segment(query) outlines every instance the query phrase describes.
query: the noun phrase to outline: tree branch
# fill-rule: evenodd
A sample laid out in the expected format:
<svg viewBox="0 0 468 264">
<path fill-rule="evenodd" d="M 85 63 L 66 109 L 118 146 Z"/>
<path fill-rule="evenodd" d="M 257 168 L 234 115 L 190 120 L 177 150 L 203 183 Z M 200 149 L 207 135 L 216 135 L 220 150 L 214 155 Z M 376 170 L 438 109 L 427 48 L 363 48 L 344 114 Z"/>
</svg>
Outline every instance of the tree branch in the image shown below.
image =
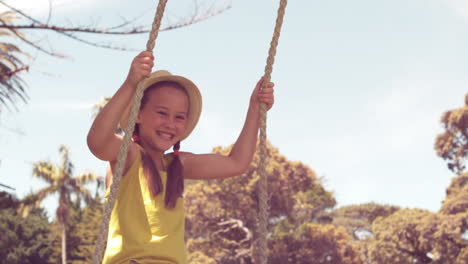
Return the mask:
<svg viewBox="0 0 468 264">
<path fill-rule="evenodd" d="M 9 29 L 9 30 L 22 41 L 40 51 L 46 54 L 54 57 L 65 58 L 65 55 L 57 53 L 52 52 L 47 50 L 33 42 L 27 39 L 14 29 L 12 28 Z"/>
<path fill-rule="evenodd" d="M 15 190 L 15 188 L 9 186 L 1 183 L 0 182 L 0 186 L 8 189 Z"/>
<path fill-rule="evenodd" d="M 109 44 L 101 44 L 83 39 L 72 34 L 73 33 L 99 34 L 102 35 L 128 35 L 149 33 L 150 29 L 141 29 L 141 26 L 131 28 L 126 30 L 122 28 L 133 23 L 137 18 L 131 20 L 125 21 L 121 24 L 107 28 L 99 28 L 76 26 L 78 27 L 69 27 L 50 25 L 48 22 L 44 23 L 36 19 L 22 11 L 0 0 L 0 4 L 5 6 L 14 12 L 22 16 L 33 23 L 18 25 L 6 23 L 3 20 L 0 29 L 4 28 L 16 33 L 16 30 L 47 30 L 56 32 L 74 40 L 88 45 L 103 48 L 122 50 L 134 50 L 126 48 L 113 46 Z M 164 31 L 176 29 L 194 24 L 200 22 L 217 15 L 232 7 L 229 5 L 226 6 L 219 8 L 210 7 L 207 11 L 201 14 L 198 14 L 198 10 L 190 17 L 171 25 L 160 28 L 160 31 Z M 28 45 L 31 45 L 35 48 L 49 55 L 57 57 L 65 57 L 46 50 L 38 45 L 26 40 L 23 36 L 21 40 L 25 41 Z"/>
</svg>

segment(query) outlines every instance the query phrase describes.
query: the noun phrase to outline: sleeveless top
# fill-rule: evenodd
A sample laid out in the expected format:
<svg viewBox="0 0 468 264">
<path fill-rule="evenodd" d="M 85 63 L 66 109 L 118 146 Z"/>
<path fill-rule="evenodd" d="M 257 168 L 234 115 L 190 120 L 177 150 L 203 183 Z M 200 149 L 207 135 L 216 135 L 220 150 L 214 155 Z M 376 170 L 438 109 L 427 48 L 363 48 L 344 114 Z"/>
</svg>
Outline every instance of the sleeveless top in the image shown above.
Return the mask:
<svg viewBox="0 0 468 264">
<path fill-rule="evenodd" d="M 102 264 L 128 264 L 130 260 L 134 260 L 141 264 L 187 264 L 184 237 L 184 210 L 183 199 L 179 198 L 174 209 L 167 209 L 164 204 L 167 176 L 166 171 L 159 171 L 164 190 L 155 197 L 152 196 L 148 188 L 142 165 L 141 155 L 139 152 L 134 162 L 121 181 L 115 204 L 110 219 L 107 245 Z M 168 156 L 163 157 L 168 162 Z M 107 189 L 106 199 L 109 193 Z"/>
</svg>

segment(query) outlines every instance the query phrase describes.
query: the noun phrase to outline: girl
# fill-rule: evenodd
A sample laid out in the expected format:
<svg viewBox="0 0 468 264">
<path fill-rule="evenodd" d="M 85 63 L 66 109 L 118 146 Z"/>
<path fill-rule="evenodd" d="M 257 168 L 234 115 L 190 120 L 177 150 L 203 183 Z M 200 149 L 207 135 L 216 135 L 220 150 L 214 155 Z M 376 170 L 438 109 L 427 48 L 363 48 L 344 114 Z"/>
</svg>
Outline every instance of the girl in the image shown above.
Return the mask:
<svg viewBox="0 0 468 264">
<path fill-rule="evenodd" d="M 130 145 L 122 179 L 110 220 L 108 240 L 103 262 L 107 264 L 121 263 L 186 264 L 186 256 L 184 238 L 183 179 L 219 179 L 240 175 L 248 168 L 255 150 L 259 124 L 259 106 L 263 101 L 270 109 L 274 102 L 273 83 L 269 83 L 261 90 L 262 79 L 258 82 L 252 94 L 244 126 L 229 155 L 207 154 L 199 155 L 186 152 L 179 152 L 180 142 L 188 136 L 194 128 L 200 116 L 202 102 L 200 93 L 196 85 L 184 77 L 172 75 L 166 71 L 157 71 L 151 74 L 154 56 L 146 51 L 139 54 L 133 61 L 125 82 L 95 119 L 87 137 L 89 149 L 97 158 L 110 162 L 111 171 L 115 169 L 118 154 L 123 138 L 115 132 L 118 125 L 126 126 L 131 100 L 137 85 L 142 78 L 147 77 L 144 84 L 145 89 L 133 136 L 133 141 Z M 107 173 L 106 184 L 108 188 L 112 181 L 112 173 Z M 173 146 L 173 153 L 164 153 Z"/>
</svg>

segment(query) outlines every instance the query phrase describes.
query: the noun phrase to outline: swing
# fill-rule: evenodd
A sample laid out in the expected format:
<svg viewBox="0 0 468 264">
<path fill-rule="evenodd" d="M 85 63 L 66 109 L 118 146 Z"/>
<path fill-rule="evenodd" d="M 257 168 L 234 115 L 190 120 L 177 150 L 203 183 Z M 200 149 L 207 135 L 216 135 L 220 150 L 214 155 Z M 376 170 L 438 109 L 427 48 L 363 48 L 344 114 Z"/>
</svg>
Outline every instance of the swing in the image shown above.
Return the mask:
<svg viewBox="0 0 468 264">
<path fill-rule="evenodd" d="M 129 147 L 134 130 L 135 124 L 143 95 L 143 87 L 144 79 L 138 85 L 133 99 L 127 127 L 124 129 L 125 133 L 121 147 L 119 151 L 115 174 L 110 189 L 109 199 L 104 205 L 102 222 L 100 226 L 100 231 L 97 239 L 95 253 L 92 260 L 92 264 L 101 264 L 105 249 L 111 213 L 114 206 L 117 195 L 118 189 L 122 176 L 124 164 L 127 157 Z M 269 211 L 268 202 L 266 167 L 267 150 L 266 147 L 266 104 L 262 103 L 260 107 L 260 154 L 259 173 L 260 177 L 259 184 L 259 208 L 260 212 L 259 221 L 259 234 L 260 234 L 258 251 L 259 263 L 266 264 L 268 259 L 267 228 Z M 267 62 L 265 69 L 263 85 L 270 82 L 273 64 L 286 6 L 288 0 L 280 0 L 280 4 L 273 36 L 270 46 Z M 146 50 L 151 52 L 154 48 L 167 0 L 159 0 L 149 39 L 146 46 Z"/>
</svg>

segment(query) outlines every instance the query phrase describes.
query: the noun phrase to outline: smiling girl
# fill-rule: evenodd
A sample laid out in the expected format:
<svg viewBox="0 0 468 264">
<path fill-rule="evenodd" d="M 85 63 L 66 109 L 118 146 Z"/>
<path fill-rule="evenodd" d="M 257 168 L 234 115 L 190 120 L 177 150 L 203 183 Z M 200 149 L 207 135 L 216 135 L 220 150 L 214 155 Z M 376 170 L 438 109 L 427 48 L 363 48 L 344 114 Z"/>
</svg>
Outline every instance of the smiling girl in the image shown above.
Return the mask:
<svg viewBox="0 0 468 264">
<path fill-rule="evenodd" d="M 273 83 L 267 83 L 262 90 L 262 78 L 257 84 L 252 94 L 245 122 L 238 138 L 228 156 L 216 154 L 195 154 L 187 152 L 179 152 L 181 141 L 188 137 L 196 125 L 201 114 L 202 98 L 199 90 L 193 82 L 183 76 L 177 76 L 162 70 L 151 73 L 154 57 L 150 52 L 145 51 L 139 54 L 133 61 L 128 75 L 124 83 L 96 118 L 88 134 L 87 140 L 89 148 L 96 158 L 110 162 L 111 171 L 115 169 L 118 154 L 123 138 L 115 133 L 117 126 L 126 127 L 131 101 L 138 83 L 146 77 L 144 84 L 144 92 L 133 138 L 124 167 L 123 177 L 118 191 L 116 203 L 113 209 L 109 226 L 109 233 L 103 263 L 132 263 L 186 264 L 186 256 L 184 238 L 184 212 L 183 199 L 184 179 L 220 179 L 241 175 L 248 167 L 255 151 L 259 126 L 260 104 L 265 102 L 270 110 L 274 102 Z M 106 184 L 108 188 L 112 181 L 112 173 L 108 173 Z M 172 153 L 166 153 L 170 148 L 174 148 Z"/>
</svg>

